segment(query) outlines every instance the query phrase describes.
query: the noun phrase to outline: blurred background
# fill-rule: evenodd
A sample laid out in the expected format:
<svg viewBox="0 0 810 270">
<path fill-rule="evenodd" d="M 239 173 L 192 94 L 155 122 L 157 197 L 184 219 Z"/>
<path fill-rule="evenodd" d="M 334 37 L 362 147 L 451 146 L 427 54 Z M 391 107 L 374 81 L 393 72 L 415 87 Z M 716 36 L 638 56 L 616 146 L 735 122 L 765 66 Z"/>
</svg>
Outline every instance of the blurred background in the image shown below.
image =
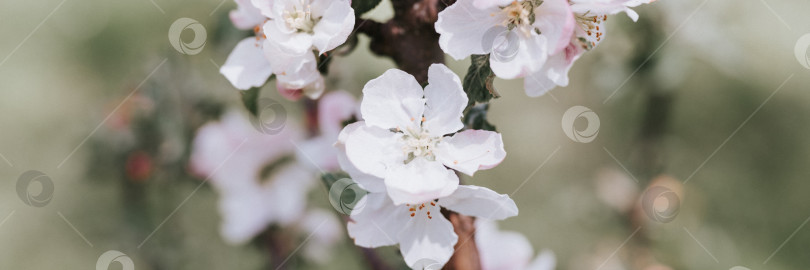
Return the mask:
<svg viewBox="0 0 810 270">
<path fill-rule="evenodd" d="M 571 71 L 571 84 L 536 99 L 524 95 L 521 80 L 495 82 L 502 97 L 491 102 L 490 120 L 503 134 L 508 157 L 500 166 L 464 180 L 513 196 L 521 215 L 499 223 L 502 229 L 526 234 L 535 250 L 550 249 L 557 255 L 558 269 L 728 269 L 738 266 L 754 269 L 806 269 L 810 262 L 810 228 L 804 228 L 810 216 L 810 180 L 808 125 L 810 121 L 810 73 L 794 54 L 797 39 L 810 32 L 810 2 L 775 0 L 749 1 L 664 0 L 634 9 L 642 16 L 637 24 L 622 14 L 610 17 L 607 37 L 597 49 L 584 55 Z M 238 246 L 226 244 L 219 235 L 218 193 L 190 174 L 187 168 L 190 143 L 197 128 L 228 108 L 243 110 L 239 93 L 217 70 L 237 42 L 250 34 L 234 29 L 226 14 L 236 6 L 231 0 L 140 0 L 136 1 L 48 0 L 0 2 L 0 158 L 0 269 L 92 269 L 101 253 L 117 249 L 130 257 L 138 269 L 263 269 L 267 263 L 266 250 L 254 243 Z M 364 84 L 395 64 L 388 59 L 374 56 L 367 50 L 368 39 L 361 35 L 357 51 L 332 59 L 327 89 L 344 89 L 358 96 Z M 180 17 L 194 18 L 208 30 L 207 42 L 201 54 L 185 55 L 173 49 L 166 38 L 170 24 Z M 569 140 L 560 125 L 564 112 L 575 105 L 588 107 L 599 116 L 599 134 L 590 144 Z M 54 181 L 53 200 L 41 207 L 30 206 L 17 195 L 18 178 L 29 169 L 42 172 Z M 680 199 L 656 209 L 678 210 L 673 220 L 661 223 L 644 214 L 638 202 L 649 186 L 664 186 Z M 344 231 L 340 242 L 325 264 L 291 263 L 290 268 L 358 269 L 364 265 Z M 311 191 L 312 204 L 331 211 L 324 187 Z M 391 15 L 390 3 L 384 3 L 368 16 L 381 20 Z M 454 61 L 448 57 L 448 65 L 463 77 L 470 60 Z M 301 119 L 301 105 L 283 102 L 292 119 Z M 283 101 L 271 82 L 261 95 Z M 383 248 L 380 253 L 398 262 L 395 248 Z M 589 124 L 581 118 L 572 124 L 580 131 Z M 31 194 L 47 187 L 32 186 Z"/>
</svg>

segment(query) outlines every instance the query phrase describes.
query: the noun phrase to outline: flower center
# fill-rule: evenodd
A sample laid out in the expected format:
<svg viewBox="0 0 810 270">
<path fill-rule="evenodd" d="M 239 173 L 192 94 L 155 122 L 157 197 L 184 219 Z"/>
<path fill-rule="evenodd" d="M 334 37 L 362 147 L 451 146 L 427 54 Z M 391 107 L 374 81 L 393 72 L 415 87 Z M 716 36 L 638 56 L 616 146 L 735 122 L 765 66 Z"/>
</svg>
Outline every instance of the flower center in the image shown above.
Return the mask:
<svg viewBox="0 0 810 270">
<path fill-rule="evenodd" d="M 509 5 L 503 8 L 502 10 L 506 15 L 507 19 L 502 23 L 510 29 L 520 26 L 524 26 L 531 25 L 533 19 L 533 15 L 534 5 L 532 0 L 522 1 L 523 2 L 514 1 Z"/>
<path fill-rule="evenodd" d="M 300 0 L 300 10 L 298 6 L 293 6 L 293 11 L 285 10 L 283 13 L 283 18 L 286 26 L 299 32 L 304 32 L 311 33 L 316 23 L 316 20 L 312 18 L 311 9 L 311 5 L 304 2 L 307 0 Z"/>
<path fill-rule="evenodd" d="M 418 131 L 409 128 L 401 138 L 402 146 L 402 150 L 407 156 L 407 160 L 404 161 L 406 164 L 418 157 L 423 157 L 431 161 L 435 161 L 435 156 L 433 152 L 437 144 L 441 141 L 441 137 L 432 137 L 427 131 L 419 129 Z"/>
<path fill-rule="evenodd" d="M 601 41 L 601 39 L 604 34 L 604 29 L 600 26 L 603 22 L 607 20 L 607 15 L 588 15 L 588 13 L 583 14 L 577 14 L 575 17 L 577 24 L 583 31 L 588 37 L 580 38 L 580 42 L 585 50 L 589 50 L 596 46 L 596 43 Z"/>
<path fill-rule="evenodd" d="M 424 213 L 424 214 L 428 219 L 432 219 L 432 212 L 434 214 L 438 212 L 437 208 L 438 208 L 435 201 L 430 201 L 429 203 L 425 203 L 414 205 L 410 204 L 406 204 L 406 208 L 407 206 L 409 211 L 409 216 L 413 218 Z"/>
</svg>

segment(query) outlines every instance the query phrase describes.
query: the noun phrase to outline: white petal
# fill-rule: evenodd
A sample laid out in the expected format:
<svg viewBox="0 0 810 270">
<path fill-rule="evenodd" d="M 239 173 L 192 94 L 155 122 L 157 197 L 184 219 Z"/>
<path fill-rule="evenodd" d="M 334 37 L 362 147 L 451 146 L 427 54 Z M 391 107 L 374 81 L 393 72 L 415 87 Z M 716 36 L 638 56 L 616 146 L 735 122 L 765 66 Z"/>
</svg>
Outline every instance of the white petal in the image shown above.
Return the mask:
<svg viewBox="0 0 810 270">
<path fill-rule="evenodd" d="M 288 124 L 277 134 L 271 135 L 258 132 L 248 119 L 247 115 L 234 111 L 229 111 L 218 121 L 209 123 L 200 128 L 194 140 L 190 164 L 193 171 L 203 177 L 209 178 L 216 187 L 222 189 L 236 188 L 242 185 L 242 181 L 233 181 L 244 179 L 249 183 L 256 181 L 259 172 L 263 166 L 276 160 L 284 155 L 291 153 L 294 147 L 289 141 L 298 139 L 302 134 L 296 125 Z M 264 151 L 257 151 L 253 149 L 267 149 Z"/>
<path fill-rule="evenodd" d="M 251 0 L 234 0 L 237 4 L 237 9 L 230 11 L 229 16 L 232 22 L 236 28 L 244 30 L 253 29 L 254 27 L 262 25 L 267 18 L 261 14 L 260 10 L 255 7 L 251 2 Z"/>
<path fill-rule="evenodd" d="M 483 219 L 477 219 L 476 223 L 475 240 L 479 253 L 483 270 L 516 269 L 525 269 L 531 259 L 533 254 L 533 250 L 531 245 L 527 238 L 520 233 L 508 231 L 499 231 L 494 221 Z"/>
<path fill-rule="evenodd" d="M 486 54 L 484 47 L 487 42 L 491 43 L 492 41 L 485 38 L 488 30 L 505 20 L 505 16 L 497 6 L 484 9 L 480 9 L 473 6 L 472 1 L 455 1 L 457 2 L 439 13 L 437 22 L 435 23 L 436 32 L 440 34 L 439 44 L 442 50 L 457 60 L 461 60 L 473 54 Z"/>
<path fill-rule="evenodd" d="M 385 182 L 387 189 L 389 195 L 395 204 L 416 203 L 423 203 L 431 200 L 449 195 L 458 187 L 459 180 L 457 175 L 451 170 L 446 169 L 440 162 L 434 161 L 429 161 L 423 158 L 415 158 L 407 164 L 394 167 L 385 178 Z"/>
<path fill-rule="evenodd" d="M 399 234 L 410 219 L 410 215 L 406 206 L 395 206 L 388 198 L 385 193 L 368 193 L 357 205 L 364 205 L 363 209 L 356 210 L 351 213 L 351 219 L 348 223 L 347 228 L 349 236 L 354 239 L 355 244 L 359 246 L 371 248 L 397 244 Z"/>
<path fill-rule="evenodd" d="M 466 130 L 449 137 L 445 137 L 438 145 L 435 153 L 437 160 L 441 162 L 446 166 L 471 176 L 478 170 L 491 168 L 499 164 L 504 160 L 506 153 L 503 147 L 503 142 L 500 134 L 492 131 L 474 130 Z"/>
<path fill-rule="evenodd" d="M 363 93 L 363 99 L 361 105 L 361 111 L 367 124 L 385 129 L 399 128 L 405 129 L 416 125 L 421 119 L 424 109 L 423 89 L 413 76 L 401 70 L 395 69 L 390 69 L 382 75 L 370 81 L 364 86 Z"/>
<path fill-rule="evenodd" d="M 533 30 L 527 36 L 523 33 L 515 30 L 511 30 L 509 35 L 516 34 L 517 39 L 507 35 L 503 44 L 501 44 L 502 51 L 493 52 L 490 56 L 490 62 L 492 70 L 499 78 L 508 79 L 512 79 L 522 77 L 539 70 L 545 62 L 549 54 L 548 43 L 546 36 L 537 34 Z M 516 41 L 518 45 L 514 45 Z"/>
<path fill-rule="evenodd" d="M 290 31 L 283 23 L 279 23 L 280 20 L 272 20 L 265 23 L 263 27 L 265 35 L 268 41 L 272 42 L 278 46 L 281 51 L 294 55 L 301 55 L 310 51 L 313 43 L 313 36 L 307 33 L 295 32 Z"/>
<path fill-rule="evenodd" d="M 536 19 L 533 25 L 539 29 L 542 34 L 547 37 L 549 43 L 548 47 L 550 54 L 557 53 L 561 51 L 568 45 L 573 34 L 576 23 L 574 15 L 567 0 L 545 0 L 540 6 L 536 8 Z"/>
<path fill-rule="evenodd" d="M 549 250 L 542 250 L 535 260 L 528 266 L 526 270 L 554 270 L 556 266 L 556 260 L 555 256 L 553 252 Z"/>
<path fill-rule="evenodd" d="M 239 245 L 245 243 L 257 235 L 266 228 L 272 218 L 272 210 L 268 207 L 262 207 L 264 202 L 261 193 L 256 191 L 244 191 L 246 192 L 223 194 L 220 199 L 219 208 L 223 219 L 220 232 L 226 242 L 235 245 Z"/>
<path fill-rule="evenodd" d="M 347 137 L 345 146 L 348 159 L 359 171 L 381 178 L 385 178 L 389 171 L 396 167 L 401 166 L 405 159 L 405 155 L 402 151 L 398 140 L 401 135 L 393 133 L 387 130 L 369 126 L 360 126 L 355 131 L 350 133 Z"/>
<path fill-rule="evenodd" d="M 431 219 L 420 217 L 411 218 L 399 234 L 400 244 L 400 250 L 407 264 L 414 269 L 439 269 L 448 262 L 454 251 L 454 245 L 458 242 L 458 237 L 455 233 L 452 224 L 442 214 L 438 213 Z"/>
<path fill-rule="evenodd" d="M 340 90 L 330 92 L 322 97 L 318 103 L 318 122 L 320 130 L 323 134 L 329 134 L 333 136 L 337 139 L 337 136 L 343 127 L 344 122 L 354 117 L 359 120 L 359 104 L 353 95 L 348 92 Z"/>
<path fill-rule="evenodd" d="M 510 3 L 514 1 L 515 0 L 473 0 L 472 2 L 476 8 L 483 9 L 494 7 L 501 7 L 509 5 Z M 459 2 L 466 2 L 464 1 L 456 1 Z"/>
<path fill-rule="evenodd" d="M 322 76 L 318 70 L 317 62 L 313 53 L 305 53 L 301 55 L 293 55 L 285 52 L 276 44 L 266 39 L 264 46 L 264 54 L 266 59 L 268 59 L 273 67 L 273 71 L 276 75 L 278 90 L 283 93 L 295 93 L 299 89 L 305 95 L 312 99 L 317 99 L 323 92 L 325 88 Z"/>
<path fill-rule="evenodd" d="M 541 70 L 524 78 L 524 86 L 527 95 L 531 97 L 537 97 L 542 95 L 557 86 L 567 86 L 569 82 L 568 74 L 573 64 L 585 51 L 580 45 L 578 41 L 573 41 L 561 52 L 551 56 Z"/>
<path fill-rule="evenodd" d="M 633 21 L 637 21 L 639 15 L 628 7 L 633 7 L 652 2 L 649 0 L 573 0 L 571 6 L 572 11 L 579 14 L 600 15 L 610 15 L 625 12 Z"/>
<path fill-rule="evenodd" d="M 343 235 L 342 225 L 335 214 L 324 210 L 315 209 L 310 211 L 299 221 L 300 226 L 307 235 L 311 235 L 311 240 L 306 245 L 303 251 L 305 257 L 318 263 L 326 263 L 330 259 L 332 252 L 332 248 L 342 239 Z"/>
<path fill-rule="evenodd" d="M 293 164 L 284 166 L 271 173 L 268 180 L 264 178 L 262 187 L 263 191 L 264 204 L 260 206 L 254 206 L 254 208 L 271 208 L 274 215 L 273 221 L 282 225 L 288 225 L 300 218 L 306 208 L 307 196 L 308 192 L 316 183 L 315 179 L 317 176 L 310 171 L 294 163 Z"/>
<path fill-rule="evenodd" d="M 439 204 L 448 209 L 464 215 L 473 216 L 488 219 L 500 220 L 518 215 L 518 210 L 513 200 L 506 195 L 499 194 L 487 188 L 469 185 L 461 185 L 453 194 L 447 197 L 439 199 Z"/>
<path fill-rule="evenodd" d="M 353 30 L 355 21 L 354 12 L 348 1 L 331 1 L 331 5 L 326 9 L 322 17 L 315 26 L 313 30 L 314 31 L 312 43 L 319 51 L 320 55 L 335 48 L 344 43 Z"/>
<path fill-rule="evenodd" d="M 220 73 L 224 75 L 231 83 L 235 87 L 242 90 L 246 90 L 252 87 L 260 87 L 264 85 L 272 73 L 272 67 L 269 61 L 263 57 L 263 52 L 261 46 L 253 37 L 244 39 L 238 43 L 220 69 Z"/>
<path fill-rule="evenodd" d="M 274 15 L 273 10 L 273 4 L 274 0 L 251 0 L 252 5 L 259 10 L 262 15 L 266 17 L 270 17 Z M 237 0 L 240 1 L 245 1 L 243 0 Z"/>
<path fill-rule="evenodd" d="M 338 137 L 338 142 L 334 145 L 339 151 L 337 156 L 339 165 L 345 172 L 349 174 L 351 178 L 361 186 L 361 187 L 370 192 L 385 192 L 384 179 L 368 174 L 362 172 L 353 165 L 349 160 L 346 154 L 345 145 L 346 140 L 350 134 L 358 128 L 366 125 L 362 120 L 348 125 L 342 130 Z"/>
<path fill-rule="evenodd" d="M 425 88 L 424 92 L 426 103 L 424 114 L 425 120 L 423 124 L 423 129 L 427 129 L 430 134 L 436 136 L 440 136 L 456 132 L 464 127 L 461 119 L 463 111 L 467 104 L 468 99 L 462 87 L 461 81 L 457 75 L 443 64 L 432 64 L 429 69 L 428 78 L 428 84 Z"/>
</svg>

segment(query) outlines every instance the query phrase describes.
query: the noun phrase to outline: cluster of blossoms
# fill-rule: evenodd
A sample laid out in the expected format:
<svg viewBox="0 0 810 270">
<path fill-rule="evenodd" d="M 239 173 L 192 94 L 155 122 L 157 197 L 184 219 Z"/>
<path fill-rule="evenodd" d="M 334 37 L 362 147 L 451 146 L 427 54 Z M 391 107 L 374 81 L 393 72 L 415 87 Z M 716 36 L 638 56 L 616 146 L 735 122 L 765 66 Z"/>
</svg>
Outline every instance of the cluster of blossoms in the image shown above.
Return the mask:
<svg viewBox="0 0 810 270">
<path fill-rule="evenodd" d="M 604 38 L 606 16 L 623 12 L 636 22 L 639 15 L 629 8 L 655 1 L 653 0 L 460 0 L 440 13 L 435 30 L 441 35 L 439 44 L 443 50 L 453 58 L 460 60 L 472 55 L 491 54 L 490 61 L 492 70 L 496 76 L 505 79 L 524 78 L 524 87 L 527 95 L 533 97 L 540 96 L 557 86 L 568 86 L 568 73 L 575 61 L 585 52 L 595 48 Z"/>
<path fill-rule="evenodd" d="M 280 94 L 294 100 L 304 95 L 313 99 L 319 99 L 317 121 L 319 134 L 306 139 L 294 125 L 287 125 L 281 133 L 271 135 L 259 133 L 238 113 L 229 113 L 219 122 L 203 126 L 195 140 L 192 170 L 208 178 L 222 195 L 223 235 L 232 242 L 242 243 L 257 235 L 270 224 L 293 225 L 306 219 L 306 194 L 318 173 L 341 170 L 349 174 L 354 182 L 368 192 L 350 214 L 347 230 L 357 245 L 371 248 L 398 244 L 406 263 L 414 269 L 433 268 L 446 264 L 454 253 L 454 246 L 461 241 L 443 212 L 450 211 L 479 218 L 476 240 L 484 269 L 553 269 L 555 262 L 551 252 L 543 252 L 533 262 L 531 246 L 520 234 L 498 232 L 493 222 L 517 215 L 519 210 L 513 200 L 484 187 L 460 184 L 459 177 L 498 166 L 506 157 L 501 135 L 497 132 L 464 128 L 463 115 L 470 102 L 457 75 L 441 63 L 429 66 L 427 85 L 423 87 L 412 75 L 397 69 L 391 69 L 364 85 L 360 105 L 349 93 L 336 91 L 323 95 L 325 87 L 318 65 L 320 57 L 344 43 L 354 28 L 355 15 L 350 2 L 341 0 L 236 0 L 238 8 L 229 15 L 239 29 L 254 29 L 256 36 L 239 41 L 220 72 L 238 89 L 261 87 L 274 74 Z M 523 78 L 528 96 L 540 96 L 552 88 L 568 85 L 568 72 L 575 61 L 585 52 L 595 48 L 604 37 L 607 15 L 623 12 L 635 20 L 639 17 L 631 8 L 653 0 L 458 0 L 439 14 L 435 29 L 440 34 L 439 45 L 449 56 L 460 60 L 472 55 L 488 55 L 493 74 L 505 79 Z M 231 155 L 235 159 L 217 166 L 218 159 Z M 294 151 L 293 163 L 284 158 Z"/>
<path fill-rule="evenodd" d="M 242 29 L 253 29 L 256 35 L 239 42 L 219 71 L 237 88 L 242 90 L 263 86 L 273 74 L 276 78 L 278 91 L 288 98 L 295 100 L 303 95 L 315 99 L 321 95 L 325 88 L 323 78 L 318 70 L 318 62 L 316 57 L 334 49 L 345 42 L 353 28 L 355 16 L 348 0 L 236 0 L 238 8 L 230 13 L 230 17 L 236 27 Z"/>
</svg>

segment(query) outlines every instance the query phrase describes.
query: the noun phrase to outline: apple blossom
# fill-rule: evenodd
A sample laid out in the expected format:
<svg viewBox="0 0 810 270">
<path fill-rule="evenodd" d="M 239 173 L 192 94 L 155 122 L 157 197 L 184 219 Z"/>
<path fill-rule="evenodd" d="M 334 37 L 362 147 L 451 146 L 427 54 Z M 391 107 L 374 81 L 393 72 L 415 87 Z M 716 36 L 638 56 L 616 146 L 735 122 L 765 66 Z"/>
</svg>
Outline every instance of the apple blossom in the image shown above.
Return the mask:
<svg viewBox="0 0 810 270">
<path fill-rule="evenodd" d="M 551 55 L 540 70 L 528 76 L 524 81 L 524 85 L 527 95 L 534 97 L 540 96 L 557 86 L 567 86 L 569 82 L 568 73 L 574 63 L 581 55 L 597 46 L 605 37 L 605 23 L 608 15 L 624 12 L 635 22 L 638 18 L 638 14 L 629 8 L 652 2 L 654 0 L 571 0 L 571 9 L 575 14 L 577 25 L 574 30 L 574 35 L 563 50 Z"/>
<path fill-rule="evenodd" d="M 441 12 L 435 26 L 440 35 L 439 46 L 457 61 L 474 54 L 491 54 L 490 61 L 492 70 L 500 78 L 510 79 L 523 77 L 540 69 L 549 56 L 564 49 L 571 37 L 575 22 L 574 17 L 567 0 L 547 0 L 543 1 L 531 0 L 516 1 L 494 0 L 459 0 Z"/>
<path fill-rule="evenodd" d="M 313 48 L 317 50 L 322 54 L 335 48 L 345 42 L 352 31 L 355 20 L 354 13 L 350 1 L 342 0 L 280 0 L 268 1 L 254 1 L 264 15 L 270 19 L 263 27 L 264 32 L 270 41 L 277 45 L 281 51 L 294 55 L 300 55 L 311 52 Z"/>
<path fill-rule="evenodd" d="M 191 169 L 194 173 L 207 178 L 220 195 L 220 211 L 223 216 L 222 235 L 228 242 L 238 244 L 247 241 L 262 231 L 271 223 L 289 224 L 299 219 L 306 208 L 306 193 L 316 182 L 312 172 L 295 163 L 280 163 L 284 157 L 293 153 L 294 146 L 290 141 L 301 137 L 301 132 L 292 125 L 287 125 L 279 134 L 269 135 L 257 131 L 244 115 L 233 111 L 224 115 L 220 121 L 209 123 L 200 128 L 194 140 L 190 163 Z M 272 164 L 274 168 L 267 176 L 262 175 L 263 169 Z"/>
<path fill-rule="evenodd" d="M 412 75 L 396 69 L 390 69 L 379 77 L 368 82 L 364 88 L 361 110 L 364 120 L 359 122 L 345 136 L 345 154 L 352 168 L 342 167 L 346 170 L 356 169 L 360 172 L 382 179 L 391 198 L 395 204 L 420 203 L 452 194 L 458 186 L 459 180 L 453 169 L 471 176 L 478 170 L 491 168 L 499 164 L 505 157 L 501 135 L 495 132 L 479 130 L 466 130 L 458 133 L 464 126 L 460 119 L 468 100 L 457 75 L 442 64 L 432 64 L 428 71 L 428 85 L 423 89 Z"/>
<path fill-rule="evenodd" d="M 385 192 L 373 192 L 366 195 L 359 204 L 365 206 L 359 211 L 352 211 L 351 220 L 347 226 L 348 233 L 354 240 L 356 245 L 371 248 L 398 244 L 405 261 L 411 268 L 422 269 L 427 266 L 422 263 L 431 262 L 443 265 L 449 260 L 454 251 L 454 246 L 459 239 L 455 233 L 452 225 L 441 213 L 442 207 L 460 214 L 498 220 L 518 215 L 518 210 L 514 202 L 506 195 L 499 194 L 487 188 L 475 186 L 461 185 L 452 193 L 447 196 L 431 200 L 418 204 L 395 205 Z"/>
<path fill-rule="evenodd" d="M 556 264 L 556 260 L 553 253 L 549 250 L 544 250 L 532 261 L 533 249 L 531 245 L 524 235 L 516 232 L 498 230 L 498 226 L 494 221 L 486 219 L 477 219 L 476 223 L 475 240 L 481 261 L 481 270 L 553 270 Z"/>
<path fill-rule="evenodd" d="M 313 99 L 318 98 L 324 89 L 323 78 L 317 69 L 317 62 L 313 54 L 291 54 L 282 50 L 278 43 L 269 41 L 263 33 L 262 27 L 268 19 L 256 5 L 268 5 L 267 0 L 254 0 L 250 2 L 246 0 L 236 0 L 237 8 L 230 13 L 230 17 L 235 26 L 240 29 L 253 29 L 257 36 L 243 39 L 236 46 L 220 69 L 220 73 L 224 75 L 235 88 L 246 90 L 252 87 L 262 87 L 272 74 L 276 74 L 277 88 L 285 97 L 292 99 L 305 95 Z"/>
</svg>

